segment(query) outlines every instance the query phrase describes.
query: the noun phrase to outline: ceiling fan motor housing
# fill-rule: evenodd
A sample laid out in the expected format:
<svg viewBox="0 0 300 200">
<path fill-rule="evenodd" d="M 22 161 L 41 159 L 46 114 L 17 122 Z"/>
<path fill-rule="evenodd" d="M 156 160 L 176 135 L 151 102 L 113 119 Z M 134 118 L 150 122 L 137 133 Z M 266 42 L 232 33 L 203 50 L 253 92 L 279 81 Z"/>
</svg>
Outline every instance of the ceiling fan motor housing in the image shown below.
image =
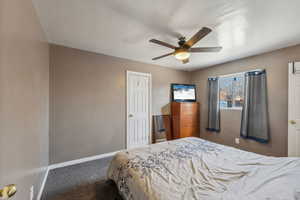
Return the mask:
<svg viewBox="0 0 300 200">
<path fill-rule="evenodd" d="M 180 47 L 184 46 L 184 45 L 186 42 L 186 38 L 185 37 L 181 37 L 180 36 L 179 41 L 178 43 Z"/>
</svg>

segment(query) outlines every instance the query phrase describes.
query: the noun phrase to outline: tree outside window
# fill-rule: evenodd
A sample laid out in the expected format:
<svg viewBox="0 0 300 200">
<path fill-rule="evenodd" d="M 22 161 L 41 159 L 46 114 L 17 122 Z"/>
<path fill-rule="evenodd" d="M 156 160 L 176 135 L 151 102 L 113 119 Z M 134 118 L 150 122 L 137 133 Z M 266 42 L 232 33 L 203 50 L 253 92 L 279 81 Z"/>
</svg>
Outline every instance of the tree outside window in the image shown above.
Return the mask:
<svg viewBox="0 0 300 200">
<path fill-rule="evenodd" d="M 220 77 L 220 103 L 220 107 L 223 108 L 242 108 L 244 101 L 244 74 L 237 74 L 239 75 L 234 75 L 230 76 Z"/>
</svg>

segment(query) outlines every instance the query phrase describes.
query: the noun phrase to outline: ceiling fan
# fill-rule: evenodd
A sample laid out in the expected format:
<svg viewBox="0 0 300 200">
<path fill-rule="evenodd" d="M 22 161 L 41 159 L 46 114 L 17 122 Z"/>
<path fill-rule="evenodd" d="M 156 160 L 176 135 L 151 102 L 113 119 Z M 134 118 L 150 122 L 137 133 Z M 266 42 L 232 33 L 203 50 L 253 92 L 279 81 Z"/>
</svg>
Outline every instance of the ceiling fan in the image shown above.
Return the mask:
<svg viewBox="0 0 300 200">
<path fill-rule="evenodd" d="M 169 44 L 165 42 L 154 39 L 151 39 L 149 42 L 164 46 L 173 49 L 175 51 L 164 55 L 153 58 L 151 59 L 153 60 L 157 60 L 167 56 L 174 55 L 176 59 L 180 60 L 184 64 L 188 63 L 189 61 L 190 53 L 209 52 L 218 52 L 223 48 L 221 47 L 204 47 L 192 48 L 193 44 L 194 45 L 212 31 L 210 28 L 204 27 L 199 31 L 191 38 L 187 41 L 186 41 L 185 37 L 180 37 L 178 43 L 179 47 Z"/>
</svg>

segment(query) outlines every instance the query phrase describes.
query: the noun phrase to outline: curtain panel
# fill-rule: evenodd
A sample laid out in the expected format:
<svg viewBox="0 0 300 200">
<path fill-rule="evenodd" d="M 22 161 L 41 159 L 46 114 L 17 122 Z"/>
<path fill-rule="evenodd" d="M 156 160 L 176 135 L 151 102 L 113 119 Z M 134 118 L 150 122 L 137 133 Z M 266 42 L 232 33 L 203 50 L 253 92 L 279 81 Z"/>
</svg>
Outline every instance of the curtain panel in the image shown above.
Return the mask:
<svg viewBox="0 0 300 200">
<path fill-rule="evenodd" d="M 216 132 L 220 132 L 220 114 L 219 95 L 219 78 L 217 77 L 215 78 L 209 78 L 208 81 L 208 121 L 207 130 L 209 131 Z"/>
<path fill-rule="evenodd" d="M 259 142 L 266 143 L 269 141 L 269 134 L 268 111 L 267 91 L 266 78 L 266 70 L 261 70 L 257 71 L 245 72 L 245 78 L 244 89 L 245 101 L 243 107 L 241 125 L 241 129 L 240 133 L 241 137 L 246 138 L 253 139 Z"/>
</svg>

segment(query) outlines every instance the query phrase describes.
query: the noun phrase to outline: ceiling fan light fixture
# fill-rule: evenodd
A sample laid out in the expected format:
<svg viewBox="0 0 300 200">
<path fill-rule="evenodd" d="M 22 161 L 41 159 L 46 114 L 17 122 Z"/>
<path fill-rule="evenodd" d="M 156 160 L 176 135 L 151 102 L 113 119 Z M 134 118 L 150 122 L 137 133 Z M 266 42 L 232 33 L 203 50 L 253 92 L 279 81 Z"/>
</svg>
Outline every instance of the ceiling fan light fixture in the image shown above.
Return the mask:
<svg viewBox="0 0 300 200">
<path fill-rule="evenodd" d="M 190 57 L 190 53 L 186 50 L 184 49 L 180 49 L 176 51 L 174 57 L 175 55 L 175 58 L 182 61 L 183 60 L 185 60 L 189 58 Z"/>
</svg>

